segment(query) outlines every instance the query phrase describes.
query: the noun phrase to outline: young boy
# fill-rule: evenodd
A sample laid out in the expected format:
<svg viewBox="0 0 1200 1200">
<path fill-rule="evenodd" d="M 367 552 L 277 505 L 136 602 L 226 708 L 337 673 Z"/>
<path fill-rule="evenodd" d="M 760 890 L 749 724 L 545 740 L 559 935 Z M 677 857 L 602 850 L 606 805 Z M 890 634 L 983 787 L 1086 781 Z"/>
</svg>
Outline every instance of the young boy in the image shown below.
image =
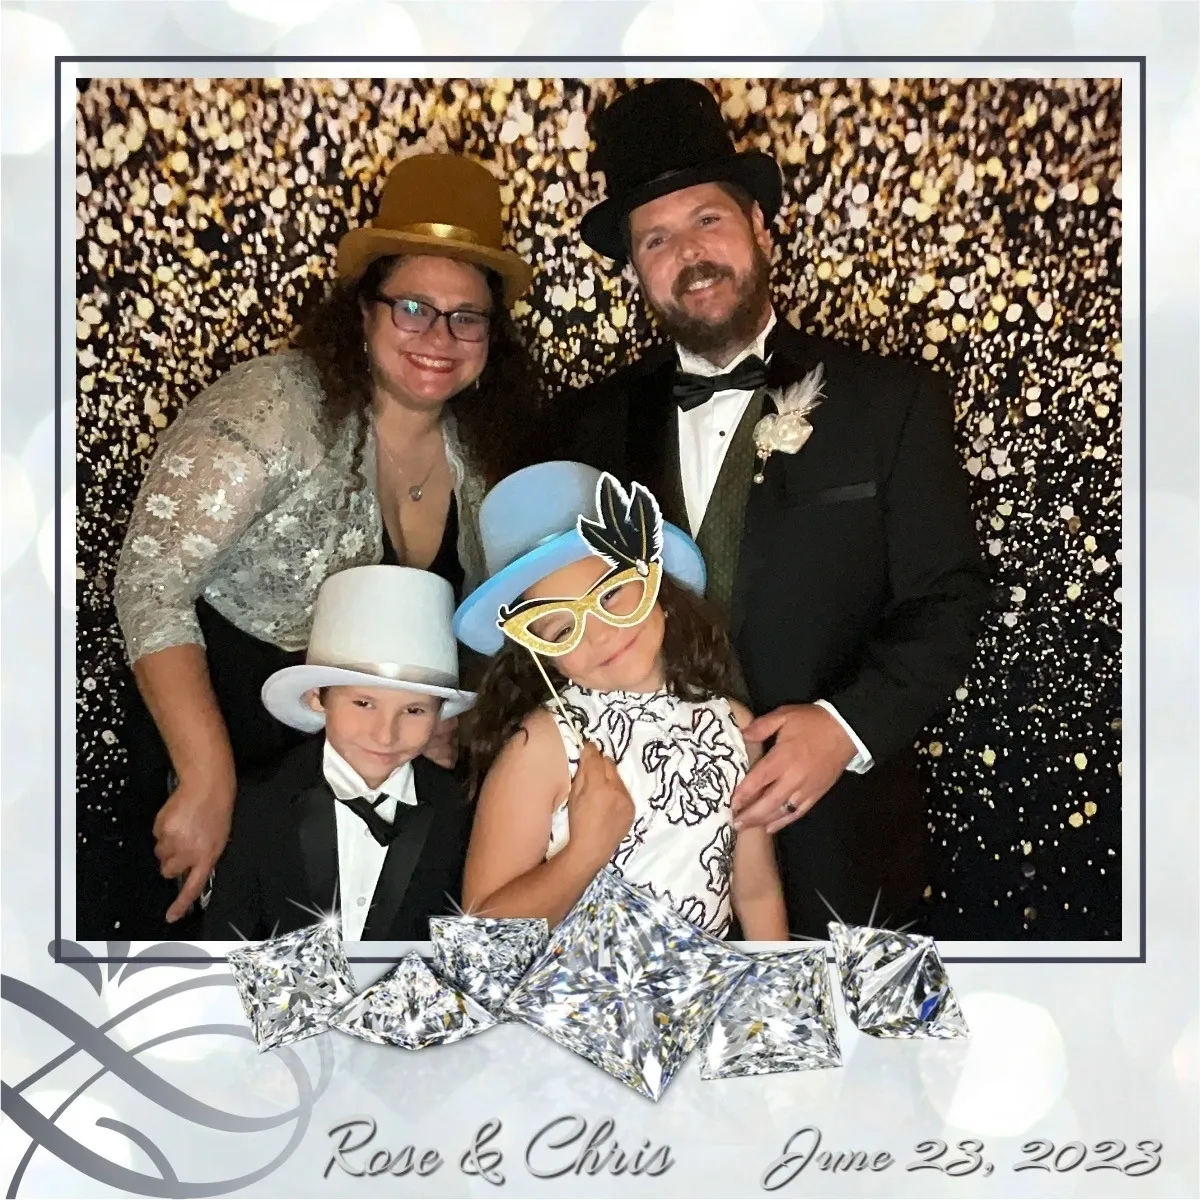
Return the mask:
<svg viewBox="0 0 1200 1200">
<path fill-rule="evenodd" d="M 229 843 L 215 871 L 204 923 L 204 937 L 214 940 L 252 939 L 290 932 L 315 922 L 318 914 L 340 910 L 345 941 L 428 940 L 428 917 L 450 913 L 458 899 L 471 815 L 463 790 L 452 774 L 422 756 L 439 722 L 471 707 L 475 694 L 458 689 L 457 647 L 452 628 L 454 601 L 451 585 L 436 575 L 409 568 L 383 565 L 349 569 L 328 578 L 317 598 L 306 663 L 277 672 L 264 685 L 261 699 L 273 716 L 293 728 L 325 734 L 294 749 L 271 775 L 240 785 Z"/>
</svg>

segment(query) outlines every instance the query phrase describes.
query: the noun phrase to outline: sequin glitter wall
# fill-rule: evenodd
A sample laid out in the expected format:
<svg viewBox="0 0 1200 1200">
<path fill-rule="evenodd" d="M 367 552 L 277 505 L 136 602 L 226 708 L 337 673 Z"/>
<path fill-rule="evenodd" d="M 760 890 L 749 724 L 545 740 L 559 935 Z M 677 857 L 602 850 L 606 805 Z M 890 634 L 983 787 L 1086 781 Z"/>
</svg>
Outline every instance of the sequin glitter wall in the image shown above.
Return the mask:
<svg viewBox="0 0 1200 1200">
<path fill-rule="evenodd" d="M 1121 183 L 1119 82 L 1103 80 L 870 80 L 714 81 L 740 146 L 774 154 L 787 177 L 775 281 L 780 305 L 799 325 L 882 354 L 906 355 L 954 376 L 960 448 L 995 589 L 974 668 L 919 745 L 929 780 L 929 825 L 941 861 L 931 888 L 935 932 L 946 938 L 1114 938 L 1120 936 Z M 586 172 L 586 115 L 597 101 L 628 88 L 629 81 L 196 80 L 81 81 L 77 114 L 77 201 L 78 855 L 95 869 L 123 836 L 121 712 L 127 684 L 111 597 L 113 572 L 128 513 L 158 435 L 182 404 L 234 363 L 281 343 L 305 295 L 327 282 L 334 245 L 348 227 L 369 218 L 388 167 L 411 145 L 462 151 L 487 163 L 501 178 L 514 247 L 537 266 L 533 291 L 517 315 L 556 387 L 589 381 L 641 352 L 656 336 L 628 277 L 614 274 L 576 238 L 577 221 L 597 193 Z"/>
</svg>

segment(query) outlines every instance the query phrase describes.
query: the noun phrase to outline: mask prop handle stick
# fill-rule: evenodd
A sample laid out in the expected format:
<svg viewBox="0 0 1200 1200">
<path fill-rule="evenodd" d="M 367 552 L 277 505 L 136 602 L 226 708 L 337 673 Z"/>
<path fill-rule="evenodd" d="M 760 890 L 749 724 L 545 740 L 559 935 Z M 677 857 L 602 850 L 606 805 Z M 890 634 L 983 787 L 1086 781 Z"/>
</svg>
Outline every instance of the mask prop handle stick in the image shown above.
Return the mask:
<svg viewBox="0 0 1200 1200">
<path fill-rule="evenodd" d="M 565 705 L 554 686 L 538 654 L 530 650 L 529 652 L 549 689 L 555 704 L 566 725 L 570 730 L 581 753 L 584 747 L 584 739 L 567 711 Z"/>
</svg>

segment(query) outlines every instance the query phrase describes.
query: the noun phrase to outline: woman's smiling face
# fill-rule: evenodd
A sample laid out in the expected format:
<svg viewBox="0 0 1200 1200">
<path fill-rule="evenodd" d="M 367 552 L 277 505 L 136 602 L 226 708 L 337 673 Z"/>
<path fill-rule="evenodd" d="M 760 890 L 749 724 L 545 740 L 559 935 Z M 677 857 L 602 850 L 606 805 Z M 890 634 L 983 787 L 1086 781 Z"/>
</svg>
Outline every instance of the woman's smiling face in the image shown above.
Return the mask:
<svg viewBox="0 0 1200 1200">
<path fill-rule="evenodd" d="M 397 328 L 390 303 L 367 299 L 364 303 L 364 329 L 375 379 L 388 394 L 413 407 L 438 407 L 474 383 L 487 365 L 488 337 L 476 342 L 459 339 L 450 332 L 446 318 L 440 316 L 425 333 L 410 333 Z M 423 255 L 401 258 L 380 286 L 379 295 L 389 301 L 408 299 L 425 303 L 445 312 L 463 310 L 492 315 L 492 296 L 485 274 L 476 267 L 441 256 Z"/>
</svg>

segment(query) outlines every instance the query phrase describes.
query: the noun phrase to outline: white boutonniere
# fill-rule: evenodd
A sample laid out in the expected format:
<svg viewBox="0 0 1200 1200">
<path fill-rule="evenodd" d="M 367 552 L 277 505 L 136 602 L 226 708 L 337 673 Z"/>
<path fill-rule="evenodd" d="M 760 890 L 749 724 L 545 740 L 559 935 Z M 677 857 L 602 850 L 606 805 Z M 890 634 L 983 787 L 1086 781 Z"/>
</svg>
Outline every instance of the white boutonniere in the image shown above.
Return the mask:
<svg viewBox="0 0 1200 1200">
<path fill-rule="evenodd" d="M 813 431 L 807 416 L 819 405 L 824 394 L 824 364 L 819 364 L 802 379 L 783 390 L 772 389 L 767 392 L 775 403 L 777 411 L 763 416 L 754 428 L 754 439 L 760 466 L 753 479 L 756 484 L 763 482 L 765 464 L 774 451 L 793 455 L 803 448 Z"/>
</svg>

